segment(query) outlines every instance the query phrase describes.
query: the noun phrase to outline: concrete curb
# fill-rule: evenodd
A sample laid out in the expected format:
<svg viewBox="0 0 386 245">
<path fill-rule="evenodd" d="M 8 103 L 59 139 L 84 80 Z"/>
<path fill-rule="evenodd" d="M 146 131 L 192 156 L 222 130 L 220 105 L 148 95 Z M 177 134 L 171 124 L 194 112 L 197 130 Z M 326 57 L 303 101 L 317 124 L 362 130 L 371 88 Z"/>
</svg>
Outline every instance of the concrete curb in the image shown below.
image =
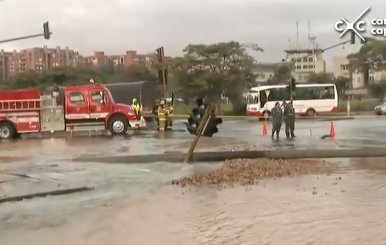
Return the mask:
<svg viewBox="0 0 386 245">
<path fill-rule="evenodd" d="M 193 154 L 193 162 L 218 162 L 231 159 L 246 158 L 250 159 L 261 158 L 286 159 L 318 158 L 348 158 L 371 157 L 386 157 L 386 151 L 382 148 L 368 148 L 364 149 L 342 149 L 320 150 L 278 150 L 256 151 L 231 151 L 209 152 L 197 152 Z M 106 157 L 81 157 L 71 160 L 75 161 L 86 162 L 116 163 L 135 164 L 143 163 L 166 162 L 183 163 L 187 153 L 180 152 L 178 153 L 167 153 L 161 154 L 139 155 L 116 156 Z"/>
</svg>

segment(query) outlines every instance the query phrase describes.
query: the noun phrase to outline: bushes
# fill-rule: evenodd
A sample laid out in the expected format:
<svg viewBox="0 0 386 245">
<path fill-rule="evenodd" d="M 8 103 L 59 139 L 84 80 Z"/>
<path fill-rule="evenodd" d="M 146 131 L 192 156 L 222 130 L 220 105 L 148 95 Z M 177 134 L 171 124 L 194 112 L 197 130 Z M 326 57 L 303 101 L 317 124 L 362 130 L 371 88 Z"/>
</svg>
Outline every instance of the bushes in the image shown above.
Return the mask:
<svg viewBox="0 0 386 245">
<path fill-rule="evenodd" d="M 355 100 L 351 100 L 350 103 L 350 111 L 373 111 L 375 106 L 380 104 L 380 100 L 375 98 L 368 98 L 370 99 Z M 347 101 L 339 101 L 338 105 L 339 111 L 343 112 L 347 111 Z"/>
</svg>

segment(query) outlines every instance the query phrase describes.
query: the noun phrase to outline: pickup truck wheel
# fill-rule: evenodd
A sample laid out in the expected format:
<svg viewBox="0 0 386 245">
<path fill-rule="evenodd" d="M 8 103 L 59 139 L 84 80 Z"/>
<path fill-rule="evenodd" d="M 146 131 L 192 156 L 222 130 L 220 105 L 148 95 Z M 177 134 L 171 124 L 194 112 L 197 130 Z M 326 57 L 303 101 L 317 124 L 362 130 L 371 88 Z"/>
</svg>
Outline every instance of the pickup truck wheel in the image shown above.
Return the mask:
<svg viewBox="0 0 386 245">
<path fill-rule="evenodd" d="M 129 123 L 128 123 L 127 119 L 123 116 L 117 115 L 118 116 L 113 116 L 109 121 L 108 128 L 111 134 L 114 135 L 123 135 L 127 133 Z"/>
<path fill-rule="evenodd" d="M 15 137 L 16 135 L 16 131 L 13 124 L 9 122 L 3 122 L 1 123 L 0 124 L 0 139 L 10 139 Z"/>
</svg>

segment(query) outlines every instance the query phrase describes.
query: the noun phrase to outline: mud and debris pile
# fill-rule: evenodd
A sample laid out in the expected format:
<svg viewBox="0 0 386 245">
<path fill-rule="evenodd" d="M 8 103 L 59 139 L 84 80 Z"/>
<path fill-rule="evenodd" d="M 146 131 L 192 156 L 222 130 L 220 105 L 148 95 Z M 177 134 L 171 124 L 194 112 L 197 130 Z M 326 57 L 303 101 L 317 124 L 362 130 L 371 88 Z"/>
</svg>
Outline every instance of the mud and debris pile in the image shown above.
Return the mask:
<svg viewBox="0 0 386 245">
<path fill-rule="evenodd" d="M 235 159 L 226 161 L 220 168 L 211 171 L 198 173 L 172 181 L 172 184 L 183 187 L 188 186 L 209 186 L 222 188 L 235 186 L 236 185 L 252 185 L 257 184 L 259 180 L 272 178 L 287 177 L 314 174 L 327 174 L 332 172 L 334 168 L 332 164 L 322 160 L 311 160 L 307 159 L 287 160 L 261 159 Z"/>
</svg>

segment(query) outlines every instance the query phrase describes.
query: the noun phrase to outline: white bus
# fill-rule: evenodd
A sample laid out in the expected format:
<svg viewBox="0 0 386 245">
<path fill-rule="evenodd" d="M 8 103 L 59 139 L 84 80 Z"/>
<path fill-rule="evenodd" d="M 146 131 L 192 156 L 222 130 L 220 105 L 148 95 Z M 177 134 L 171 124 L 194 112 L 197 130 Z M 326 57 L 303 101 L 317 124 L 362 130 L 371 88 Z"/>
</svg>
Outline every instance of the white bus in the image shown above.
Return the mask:
<svg viewBox="0 0 386 245">
<path fill-rule="evenodd" d="M 338 93 L 335 84 L 297 84 L 296 88 L 293 92 L 293 103 L 296 114 L 311 116 L 314 116 L 319 113 L 333 112 L 337 111 L 338 103 Z M 247 102 L 247 106 L 246 110 L 248 115 L 261 117 L 267 115 L 269 116 L 271 110 L 276 102 L 282 103 L 283 100 L 290 102 L 290 93 L 288 85 L 268 85 L 266 86 L 252 87 L 245 95 Z"/>
</svg>

